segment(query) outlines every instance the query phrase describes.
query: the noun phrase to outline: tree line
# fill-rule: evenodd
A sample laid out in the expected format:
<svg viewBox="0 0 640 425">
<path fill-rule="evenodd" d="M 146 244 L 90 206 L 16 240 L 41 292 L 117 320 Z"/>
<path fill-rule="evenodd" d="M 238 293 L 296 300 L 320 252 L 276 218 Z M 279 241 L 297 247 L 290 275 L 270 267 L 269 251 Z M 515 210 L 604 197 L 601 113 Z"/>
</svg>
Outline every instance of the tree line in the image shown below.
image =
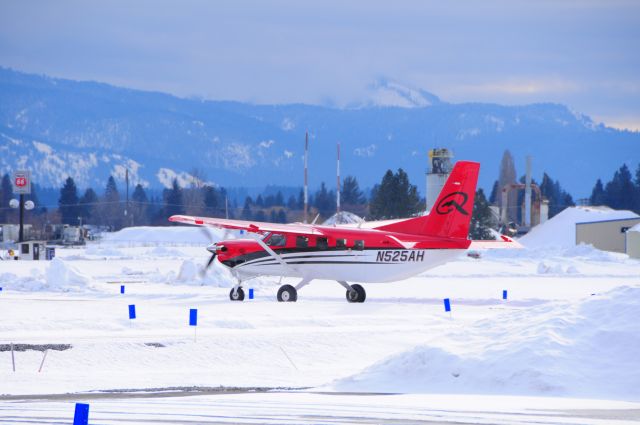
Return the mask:
<svg viewBox="0 0 640 425">
<path fill-rule="evenodd" d="M 36 221 L 46 215 L 47 222 L 75 225 L 91 224 L 115 230 L 130 226 L 155 225 L 169 225 L 167 218 L 172 215 L 182 214 L 284 223 L 303 220 L 303 191 L 285 198 L 281 191 L 270 195 L 247 196 L 242 206 L 229 205 L 227 191 L 223 188 L 197 182 L 182 188 L 177 179 L 173 180 L 170 188 L 164 189 L 160 196 L 148 196 L 146 189 L 140 183 L 134 186 L 129 201 L 125 201 L 114 177 L 110 175 L 101 194 L 89 187 L 81 194 L 72 177 L 68 177 L 60 189 L 57 211 L 50 211 L 45 207 L 38 207 L 31 213 L 32 219 Z M 343 210 L 352 212 L 369 220 L 391 219 L 418 215 L 424 210 L 424 200 L 419 197 L 417 187 L 410 182 L 407 173 L 401 169 L 395 171 L 387 170 L 380 183 L 375 185 L 367 198 L 354 176 L 348 176 L 343 180 L 341 188 L 341 204 Z M 626 209 L 640 212 L 640 164 L 633 177 L 627 165 L 623 164 L 614 174 L 611 180 L 605 183 L 598 178 L 589 199 L 590 205 L 604 205 L 616 209 Z M 490 207 L 499 203 L 499 181 L 495 181 L 488 200 L 482 189 L 477 189 L 470 236 L 475 239 L 485 239 L 490 237 L 490 228 L 497 228 L 497 220 Z M 542 196 L 549 201 L 549 218 L 575 203 L 571 195 L 558 182 L 545 173 L 539 185 Z M 323 183 L 318 190 L 309 195 L 309 221 L 317 215 L 324 220 L 336 212 L 336 193 Z M 0 223 L 14 222 L 17 218 L 17 212 L 9 207 L 13 189 L 9 175 L 5 174 L 0 182 Z M 37 204 L 37 183 L 31 195 L 26 196 Z M 524 175 L 518 181 L 524 182 Z"/>
</svg>

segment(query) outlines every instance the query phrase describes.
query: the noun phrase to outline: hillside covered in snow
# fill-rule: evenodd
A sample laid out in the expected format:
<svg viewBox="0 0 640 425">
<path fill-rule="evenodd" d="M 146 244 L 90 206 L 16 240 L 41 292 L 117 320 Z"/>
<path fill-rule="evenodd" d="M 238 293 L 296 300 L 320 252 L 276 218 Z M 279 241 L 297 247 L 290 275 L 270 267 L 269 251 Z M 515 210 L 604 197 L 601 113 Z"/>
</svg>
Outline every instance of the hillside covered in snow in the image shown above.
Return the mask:
<svg viewBox="0 0 640 425">
<path fill-rule="evenodd" d="M 127 168 L 134 182 L 158 188 L 167 187 L 174 177 L 186 186 L 195 170 L 207 181 L 225 186 L 254 186 L 268 175 L 270 184 L 300 186 L 302 180 L 291 178 L 301 174 L 305 130 L 310 132 L 310 181 L 312 188 L 335 179 L 335 142 L 341 142 L 343 175 L 356 175 L 363 189 L 377 183 L 386 170 L 402 167 L 422 192 L 428 148 L 447 147 L 453 151 L 456 158 L 482 162 L 481 185 L 488 191 L 498 175 L 499 161 L 506 147 L 514 154 L 517 169 L 522 173 L 525 154 L 534 156 L 534 178 L 540 179 L 545 171 L 576 197 L 588 196 L 597 178 L 608 178 L 624 161 L 634 170 L 640 153 L 640 133 L 619 131 L 594 122 L 587 117 L 558 104 L 537 104 L 518 106 L 473 103 L 451 104 L 423 90 L 409 89 L 395 82 L 381 81 L 372 85 L 371 98 L 351 107 L 339 108 L 314 105 L 266 105 L 178 98 L 165 94 L 124 89 L 93 82 L 79 82 L 25 74 L 2 68 L 0 72 L 0 174 L 18 168 L 31 168 L 35 182 L 41 187 L 59 187 L 69 174 L 80 187 L 103 187 L 110 174 L 122 182 Z"/>
</svg>

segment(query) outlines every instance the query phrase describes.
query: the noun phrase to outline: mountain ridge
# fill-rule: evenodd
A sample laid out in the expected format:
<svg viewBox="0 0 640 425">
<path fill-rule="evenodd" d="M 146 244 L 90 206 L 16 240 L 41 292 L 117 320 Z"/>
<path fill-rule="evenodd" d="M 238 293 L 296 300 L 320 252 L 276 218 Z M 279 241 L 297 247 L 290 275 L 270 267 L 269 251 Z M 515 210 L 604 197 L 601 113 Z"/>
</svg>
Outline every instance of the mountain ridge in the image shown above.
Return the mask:
<svg viewBox="0 0 640 425">
<path fill-rule="evenodd" d="M 303 180 L 290 177 L 301 175 L 305 129 L 310 132 L 310 181 L 312 186 L 335 180 L 335 143 L 342 144 L 342 175 L 356 175 L 364 188 L 376 184 L 387 169 L 405 168 L 414 184 L 423 192 L 427 149 L 446 146 L 454 151 L 455 159 L 479 160 L 484 165 L 479 183 L 488 190 L 497 176 L 503 149 L 510 148 L 522 175 L 525 155 L 534 155 L 534 178 L 539 179 L 544 170 L 576 196 L 587 196 L 597 177 L 608 179 L 623 162 L 634 168 L 640 155 L 640 133 L 617 130 L 597 123 L 557 102 L 512 106 L 474 102 L 457 104 L 449 103 L 426 91 L 403 93 L 404 98 L 415 99 L 417 106 L 396 106 L 362 105 L 357 108 L 341 108 L 302 104 L 269 105 L 240 102 L 186 99 L 155 91 L 151 92 L 113 86 L 97 82 L 81 82 L 22 73 L 0 67 L 0 173 L 21 167 L 33 168 L 35 180 L 42 186 L 59 186 L 69 173 L 82 186 L 102 187 L 110 173 L 121 181 L 125 167 L 130 169 L 132 180 L 153 187 L 164 185 L 172 172 L 187 182 L 190 173 L 199 172 L 209 181 L 225 186 L 255 186 L 256 182 L 295 185 Z M 383 81 L 378 85 L 388 91 L 399 83 Z"/>
</svg>

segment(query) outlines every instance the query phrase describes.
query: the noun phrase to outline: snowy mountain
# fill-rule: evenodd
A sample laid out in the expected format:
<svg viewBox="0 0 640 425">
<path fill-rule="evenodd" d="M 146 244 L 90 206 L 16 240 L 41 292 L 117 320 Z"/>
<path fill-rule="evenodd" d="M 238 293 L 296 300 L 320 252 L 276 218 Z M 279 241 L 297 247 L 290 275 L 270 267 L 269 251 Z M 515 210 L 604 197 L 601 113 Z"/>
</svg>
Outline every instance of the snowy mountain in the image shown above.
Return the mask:
<svg viewBox="0 0 640 425">
<path fill-rule="evenodd" d="M 544 170 L 577 197 L 588 195 L 598 177 L 608 179 L 625 160 L 634 170 L 640 157 L 640 134 L 608 128 L 559 104 L 538 104 L 519 106 L 471 103 L 450 104 L 425 91 L 407 88 L 396 82 L 381 80 L 371 86 L 370 98 L 357 107 L 339 108 L 297 104 L 285 105 L 258 105 L 235 102 L 183 99 L 160 93 L 130 90 L 93 82 L 79 82 L 26 74 L 0 68 L 0 173 L 17 168 L 30 168 L 39 186 L 60 186 L 68 174 L 75 178 L 80 187 L 91 186 L 101 189 L 110 173 L 122 181 L 127 167 L 134 181 L 158 188 L 167 186 L 175 176 L 184 184 L 196 173 L 205 180 L 230 187 L 272 184 L 298 186 L 302 183 L 302 159 L 305 129 L 310 133 L 310 184 L 317 187 L 321 181 L 333 182 L 335 170 L 335 142 L 342 142 L 342 175 L 356 175 L 362 187 L 369 187 L 378 182 L 387 169 L 405 168 L 414 184 L 423 191 L 427 149 L 445 146 L 453 150 L 456 159 L 476 160 L 483 164 L 479 183 L 488 190 L 496 178 L 502 153 L 507 147 L 514 154 L 518 174 L 524 173 L 525 154 L 534 155 L 534 178 L 540 179 Z"/>
</svg>

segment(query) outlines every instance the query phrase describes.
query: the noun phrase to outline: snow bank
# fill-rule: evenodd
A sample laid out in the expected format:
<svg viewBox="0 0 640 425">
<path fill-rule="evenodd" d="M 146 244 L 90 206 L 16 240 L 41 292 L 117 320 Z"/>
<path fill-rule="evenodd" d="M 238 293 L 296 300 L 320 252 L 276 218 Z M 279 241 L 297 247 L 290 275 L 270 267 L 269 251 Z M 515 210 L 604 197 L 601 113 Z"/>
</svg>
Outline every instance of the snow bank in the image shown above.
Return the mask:
<svg viewBox="0 0 640 425">
<path fill-rule="evenodd" d="M 6 273 L 0 274 L 0 286 L 9 290 L 18 291 L 44 291 L 59 292 L 84 291 L 88 290 L 91 279 L 82 273 L 65 261 L 56 257 L 50 263 L 45 271 L 44 275 L 35 268 L 31 270 L 30 276 L 20 276 L 10 273 Z"/>
<path fill-rule="evenodd" d="M 357 375 L 340 380 L 332 385 L 336 390 L 343 391 L 510 394 L 571 396 L 593 398 L 640 400 L 640 332 L 640 322 L 636 319 L 640 306 L 640 287 L 621 287 L 604 294 L 594 296 L 576 304 L 545 306 L 503 315 L 497 319 L 485 320 L 460 335 L 450 334 L 452 339 L 467 340 L 465 353 L 455 353 L 435 346 L 418 346 L 411 350 L 394 355 L 369 367 Z M 484 347 L 478 347 L 477 339 L 483 334 L 488 337 Z"/>
<path fill-rule="evenodd" d="M 86 287 L 91 281 L 89 277 L 81 273 L 76 269 L 64 261 L 58 258 L 54 258 L 47 269 L 45 275 L 47 285 L 50 290 L 68 291 L 74 289 L 85 289 Z"/>
<path fill-rule="evenodd" d="M 529 233 L 518 240 L 526 247 L 546 247 L 550 246 L 571 247 L 576 245 L 576 223 L 604 221 L 621 219 L 638 218 L 639 216 L 631 211 L 621 210 L 614 210 L 607 207 L 571 207 L 564 210 L 546 222 L 533 228 Z"/>
<path fill-rule="evenodd" d="M 203 286 L 226 287 L 230 287 L 234 286 L 236 281 L 228 270 L 221 265 L 214 262 L 203 275 L 202 271 L 205 264 L 199 264 L 191 260 L 186 260 L 181 264 L 177 277 L 172 275 L 167 278 L 168 283 L 173 283 L 193 285 Z"/>
<path fill-rule="evenodd" d="M 102 243 L 112 244 L 124 246 L 139 245 L 148 246 L 152 246 L 160 244 L 167 245 L 206 245 L 221 240 L 225 234 L 225 230 L 208 227 L 190 226 L 168 226 L 166 227 L 132 227 L 123 229 L 117 232 L 103 234 Z M 232 237 L 230 233 L 226 237 Z"/>
</svg>

